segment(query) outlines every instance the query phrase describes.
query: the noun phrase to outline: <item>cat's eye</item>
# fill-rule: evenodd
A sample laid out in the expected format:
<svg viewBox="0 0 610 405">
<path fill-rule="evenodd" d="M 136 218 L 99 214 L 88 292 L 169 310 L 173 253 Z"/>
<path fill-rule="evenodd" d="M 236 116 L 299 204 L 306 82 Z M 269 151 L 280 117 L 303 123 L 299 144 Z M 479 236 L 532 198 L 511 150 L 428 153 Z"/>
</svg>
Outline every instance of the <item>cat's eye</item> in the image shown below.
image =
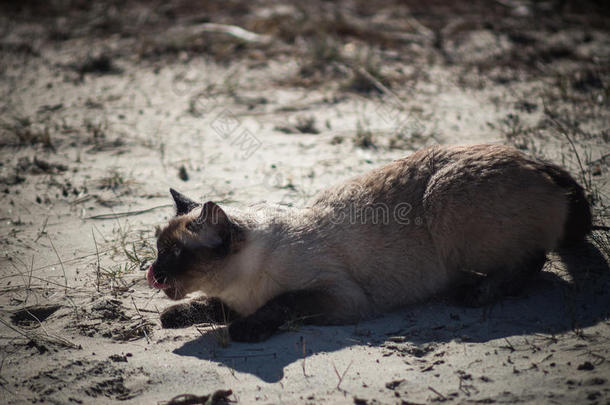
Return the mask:
<svg viewBox="0 0 610 405">
<path fill-rule="evenodd" d="M 177 257 L 181 254 L 181 248 L 179 247 L 173 247 L 171 250 L 172 254 Z"/>
</svg>

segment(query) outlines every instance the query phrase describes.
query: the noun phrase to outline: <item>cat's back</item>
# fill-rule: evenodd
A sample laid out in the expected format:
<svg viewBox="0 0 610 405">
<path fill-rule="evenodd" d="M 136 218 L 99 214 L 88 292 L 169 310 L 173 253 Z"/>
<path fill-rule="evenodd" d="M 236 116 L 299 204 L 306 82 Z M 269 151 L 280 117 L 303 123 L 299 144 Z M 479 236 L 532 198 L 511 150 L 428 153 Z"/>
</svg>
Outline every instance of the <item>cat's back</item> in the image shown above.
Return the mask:
<svg viewBox="0 0 610 405">
<path fill-rule="evenodd" d="M 326 189 L 315 196 L 312 203 L 312 207 L 344 207 L 348 205 L 368 205 L 378 203 L 388 204 L 405 200 L 400 195 L 408 194 L 415 198 L 423 196 L 426 183 L 438 168 L 446 164 L 449 153 L 448 149 L 440 146 L 433 146 L 418 151 L 404 158 L 393 161 L 385 165 L 349 179 Z"/>
<path fill-rule="evenodd" d="M 459 167 L 459 171 L 453 171 L 451 177 L 446 177 L 447 181 L 454 182 L 467 181 L 470 177 L 480 174 L 490 168 L 497 168 L 508 163 L 518 161 L 524 161 L 523 155 L 513 148 L 501 145 L 487 145 L 447 146 L 435 145 L 417 151 L 406 157 L 399 159 L 333 186 L 322 191 L 313 199 L 312 207 L 344 207 L 348 205 L 395 204 L 408 202 L 415 205 L 422 200 L 430 179 L 437 173 L 450 167 Z"/>
</svg>

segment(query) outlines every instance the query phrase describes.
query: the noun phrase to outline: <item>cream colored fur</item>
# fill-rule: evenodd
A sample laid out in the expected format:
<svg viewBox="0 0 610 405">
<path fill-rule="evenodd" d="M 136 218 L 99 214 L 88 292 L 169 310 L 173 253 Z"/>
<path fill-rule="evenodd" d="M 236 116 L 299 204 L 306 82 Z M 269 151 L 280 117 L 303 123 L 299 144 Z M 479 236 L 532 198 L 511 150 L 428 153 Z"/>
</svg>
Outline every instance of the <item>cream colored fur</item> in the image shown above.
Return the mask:
<svg viewBox="0 0 610 405">
<path fill-rule="evenodd" d="M 534 251 L 555 249 L 562 235 L 568 204 L 565 193 L 540 168 L 545 165 L 512 148 L 498 145 L 443 147 L 437 146 L 425 149 L 321 192 L 307 209 L 246 213 L 230 210 L 225 211 L 247 233 L 242 247 L 208 277 L 191 277 L 188 291 L 200 290 L 210 296 L 216 296 L 243 315 L 251 314 L 272 298 L 284 291 L 312 289 L 327 291 L 330 297 L 327 321 L 331 323 L 353 322 L 376 313 L 424 299 L 450 288 L 463 270 L 487 274 L 499 271 L 516 271 L 523 257 Z M 383 217 L 384 209 L 391 214 L 387 222 Z M 403 207 L 403 213 L 394 212 Z"/>
</svg>

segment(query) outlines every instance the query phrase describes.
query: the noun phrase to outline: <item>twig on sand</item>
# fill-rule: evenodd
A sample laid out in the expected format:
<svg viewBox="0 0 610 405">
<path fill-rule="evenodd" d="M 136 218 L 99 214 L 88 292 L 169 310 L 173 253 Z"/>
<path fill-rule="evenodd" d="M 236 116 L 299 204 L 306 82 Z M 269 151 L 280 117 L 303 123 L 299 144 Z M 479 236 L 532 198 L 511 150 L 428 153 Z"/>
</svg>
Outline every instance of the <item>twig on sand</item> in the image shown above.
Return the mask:
<svg viewBox="0 0 610 405">
<path fill-rule="evenodd" d="M 174 205 L 172 204 L 162 204 L 164 205 L 155 206 L 147 209 L 131 211 L 122 212 L 96 215 L 87 217 L 85 219 L 103 220 L 108 219 L 115 219 L 132 216 L 138 215 L 150 212 L 157 209 L 171 207 Z"/>
<path fill-rule="evenodd" d="M 199 30 L 203 32 L 209 32 L 224 33 L 239 39 L 246 42 L 268 43 L 272 41 L 272 37 L 268 35 L 263 35 L 255 33 L 234 25 L 230 25 L 213 23 L 204 23 L 193 28 Z"/>
<path fill-rule="evenodd" d="M 31 263 L 28 281 L 26 289 L 27 290 L 26 301 L 27 302 L 28 297 L 29 299 L 29 294 L 33 275 L 32 275 L 34 267 L 34 255 L 32 255 Z"/>
<path fill-rule="evenodd" d="M 506 342 L 506 346 L 500 346 L 501 348 L 505 348 L 511 351 L 511 352 L 515 352 L 516 350 L 513 345 L 512 345 L 508 339 L 509 338 L 504 338 L 505 342 Z"/>
<path fill-rule="evenodd" d="M 96 252 L 97 263 L 96 272 L 96 287 L 98 293 L 100 290 L 100 259 L 98 247 L 94 233 L 92 228 L 92 230 L 91 231 L 95 246 Z"/>
<path fill-rule="evenodd" d="M 306 363 L 306 344 L 304 339 L 302 335 L 300 338 L 300 342 L 299 342 L 301 347 L 303 359 L 302 360 L 302 369 L 304 377 L 309 377 L 306 372 L 305 361 Z"/>
<path fill-rule="evenodd" d="M 42 236 L 46 234 L 46 229 L 48 222 L 49 216 L 47 216 L 44 221 L 41 229 L 38 233 L 37 236 L 34 241 L 36 243 Z"/>
<path fill-rule="evenodd" d="M 272 353 L 251 354 L 243 355 L 232 355 L 220 356 L 217 358 L 222 359 L 242 359 L 246 360 L 250 358 L 265 357 L 271 356 L 276 359 L 278 353 L 274 352 Z"/>
<path fill-rule="evenodd" d="M 354 361 L 351 361 L 346 368 L 342 374 L 339 374 L 339 373 L 333 361 L 333 364 L 332 362 L 333 368 L 339 380 L 336 388 L 339 390 L 341 390 L 340 386 L 343 380 L 343 379 L 347 373 L 353 362 Z"/>
<path fill-rule="evenodd" d="M 266 44 L 271 42 L 273 38 L 269 35 L 259 34 L 244 29 L 238 26 L 225 24 L 211 23 L 204 23 L 187 28 L 190 33 L 204 32 L 226 34 L 245 42 Z"/>
<path fill-rule="evenodd" d="M 227 398 L 232 395 L 232 390 L 228 390 L 216 390 L 213 394 L 209 395 L 205 395 L 183 394 L 178 395 L 166 402 L 159 402 L 160 405 L 191 405 L 224 404 L 232 401 Z"/>
<path fill-rule="evenodd" d="M 393 98 L 403 107 L 403 102 L 399 97 L 364 68 L 362 67 L 357 67 L 355 70 L 368 80 L 382 93 Z"/>
<path fill-rule="evenodd" d="M 430 386 L 428 386 L 428 389 L 437 395 L 441 400 L 442 401 L 446 401 L 447 399 L 447 397 L 446 397 L 438 391 L 432 387 Z"/>
</svg>

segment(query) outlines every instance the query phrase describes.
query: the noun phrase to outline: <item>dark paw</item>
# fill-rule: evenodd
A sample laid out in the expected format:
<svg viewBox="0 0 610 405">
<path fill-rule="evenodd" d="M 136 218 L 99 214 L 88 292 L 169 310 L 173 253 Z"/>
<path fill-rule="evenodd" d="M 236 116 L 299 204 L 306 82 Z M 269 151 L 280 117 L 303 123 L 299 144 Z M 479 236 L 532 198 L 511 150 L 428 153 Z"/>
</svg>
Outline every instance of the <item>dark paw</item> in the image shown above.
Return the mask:
<svg viewBox="0 0 610 405">
<path fill-rule="evenodd" d="M 495 300 L 491 299 L 485 294 L 478 294 L 473 291 L 472 293 L 467 295 L 463 295 L 457 298 L 457 303 L 462 306 L 469 308 L 478 308 L 483 307 L 495 301 Z"/>
<path fill-rule="evenodd" d="M 175 305 L 166 309 L 161 315 L 161 323 L 164 328 L 180 328 L 202 323 L 225 323 L 234 317 L 235 313 L 230 309 L 222 304 L 220 300 L 212 298 L 213 299 L 202 299 L 194 300 L 188 303 Z"/>
<path fill-rule="evenodd" d="M 487 306 L 496 303 L 504 298 L 507 294 L 503 280 L 491 277 L 489 277 L 472 286 L 461 293 L 458 297 L 458 301 L 461 305 L 474 308 Z"/>
<path fill-rule="evenodd" d="M 228 323 L 231 319 L 235 318 L 236 314 L 219 300 L 215 298 L 210 298 L 203 300 L 197 300 L 191 301 L 191 310 L 194 318 L 197 318 L 197 323 L 220 323 L 224 324 Z"/>
<path fill-rule="evenodd" d="M 263 341 L 269 338 L 277 331 L 277 327 L 264 322 L 254 317 L 247 317 L 243 318 L 240 318 L 232 322 L 229 326 L 229 335 L 233 341 L 242 342 L 258 342 Z"/>
<path fill-rule="evenodd" d="M 462 286 L 455 291 L 454 297 L 457 304 L 462 306 L 474 308 L 485 306 L 494 302 L 499 298 L 496 284 L 487 279 L 483 279 L 482 281 L 469 285 Z"/>
<path fill-rule="evenodd" d="M 195 323 L 196 323 L 191 314 L 191 306 L 188 304 L 180 304 L 168 308 L 163 311 L 160 316 L 161 323 L 163 328 L 182 328 L 193 325 Z"/>
</svg>

